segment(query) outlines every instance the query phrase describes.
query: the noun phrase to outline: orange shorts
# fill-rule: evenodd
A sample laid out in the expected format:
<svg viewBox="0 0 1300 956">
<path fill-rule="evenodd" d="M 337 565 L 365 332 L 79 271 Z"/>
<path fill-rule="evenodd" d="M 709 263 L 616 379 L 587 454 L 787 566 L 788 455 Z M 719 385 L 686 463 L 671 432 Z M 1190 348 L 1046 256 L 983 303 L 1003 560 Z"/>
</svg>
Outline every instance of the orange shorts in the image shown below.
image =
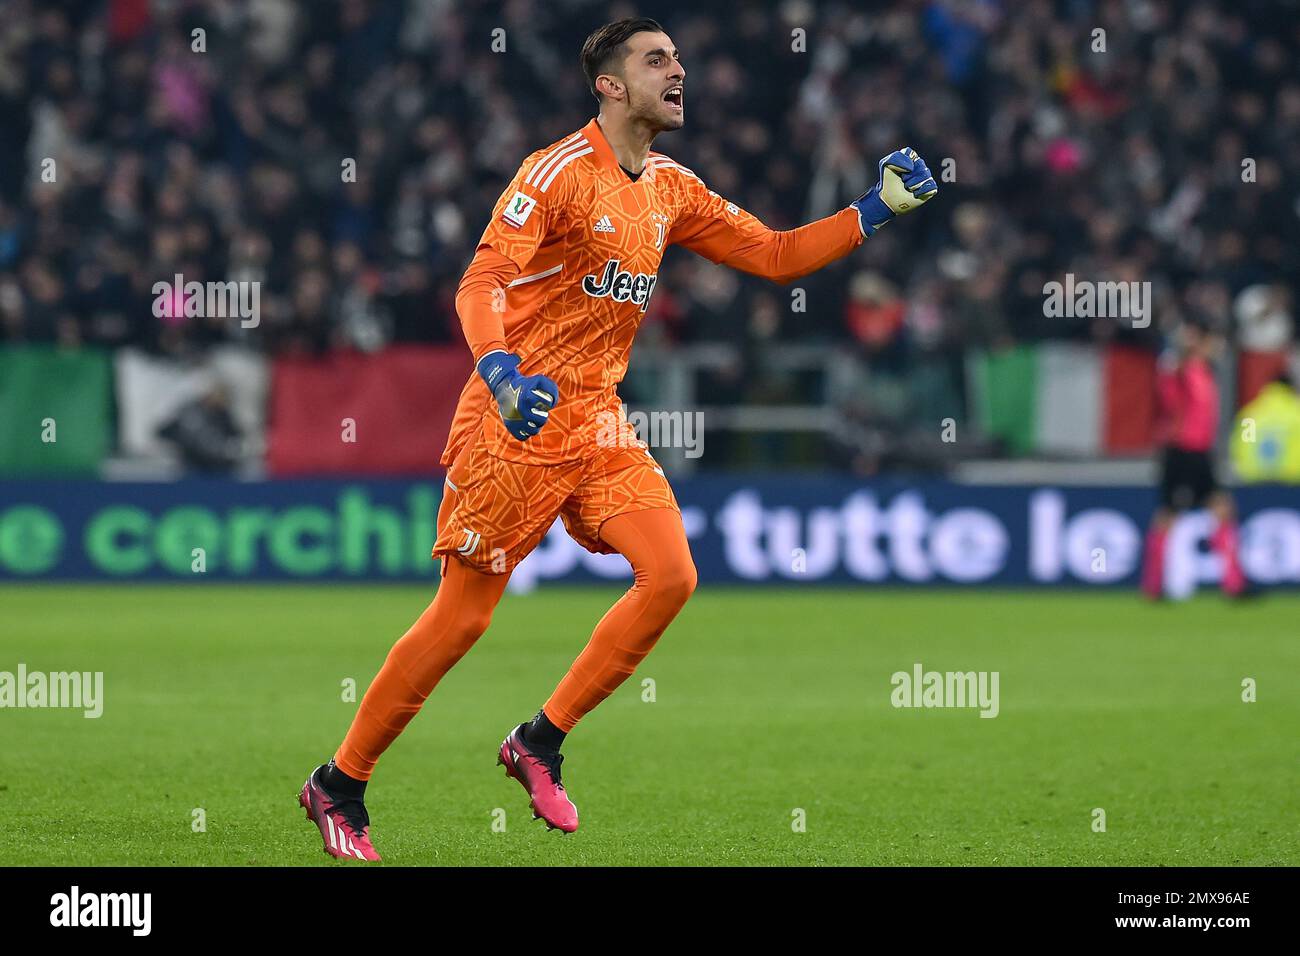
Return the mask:
<svg viewBox="0 0 1300 956">
<path fill-rule="evenodd" d="M 452 554 L 478 572 L 499 574 L 508 573 L 538 545 L 559 516 L 571 538 L 593 553 L 614 553 L 599 537 L 602 522 L 615 515 L 660 507 L 681 511 L 665 475 L 643 444 L 592 448 L 590 457 L 560 464 L 541 465 L 510 461 L 493 456 L 478 439 L 469 442 L 448 471 L 433 555 L 444 560 Z"/>
</svg>

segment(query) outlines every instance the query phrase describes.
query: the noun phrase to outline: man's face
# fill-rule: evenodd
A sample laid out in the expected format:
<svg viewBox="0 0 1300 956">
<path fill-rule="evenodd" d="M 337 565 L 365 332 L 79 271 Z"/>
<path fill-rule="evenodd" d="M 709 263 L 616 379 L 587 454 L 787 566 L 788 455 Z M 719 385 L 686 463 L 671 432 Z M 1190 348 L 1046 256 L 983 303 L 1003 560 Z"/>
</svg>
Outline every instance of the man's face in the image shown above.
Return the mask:
<svg viewBox="0 0 1300 956">
<path fill-rule="evenodd" d="M 680 62 L 677 50 L 665 33 L 642 32 L 634 35 L 626 43 L 627 53 L 623 66 L 623 79 L 627 95 L 627 104 L 630 118 L 644 122 L 657 131 L 679 130 L 684 124 L 684 85 L 685 71 Z"/>
<path fill-rule="evenodd" d="M 1211 360 L 1216 356 L 1216 337 L 1207 330 L 1188 324 L 1183 327 L 1183 340 L 1185 351 L 1190 355 L 1194 355 L 1202 359 Z"/>
</svg>

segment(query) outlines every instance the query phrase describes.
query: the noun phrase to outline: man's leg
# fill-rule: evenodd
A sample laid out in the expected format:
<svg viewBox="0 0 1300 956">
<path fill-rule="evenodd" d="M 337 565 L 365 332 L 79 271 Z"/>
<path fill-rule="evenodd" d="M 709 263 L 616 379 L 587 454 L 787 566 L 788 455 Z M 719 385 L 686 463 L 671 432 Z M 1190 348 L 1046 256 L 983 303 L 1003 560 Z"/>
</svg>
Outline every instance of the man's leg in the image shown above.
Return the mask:
<svg viewBox="0 0 1300 956">
<path fill-rule="evenodd" d="M 1225 594 L 1236 597 L 1246 591 L 1246 580 L 1240 563 L 1239 548 L 1239 534 L 1234 504 L 1230 496 L 1219 490 L 1210 498 L 1209 507 L 1217 523 L 1211 538 L 1211 548 L 1222 559 L 1224 571 L 1221 580 L 1221 587 Z"/>
<path fill-rule="evenodd" d="M 1161 600 L 1165 591 L 1165 563 L 1168 534 L 1177 512 L 1188 504 L 1186 500 L 1184 456 L 1175 449 L 1166 447 L 1161 452 L 1158 465 L 1159 470 L 1158 483 L 1159 505 L 1154 512 L 1146 533 L 1141 580 L 1141 589 L 1150 600 Z"/>
<path fill-rule="evenodd" d="M 509 575 L 491 575 L 475 571 L 457 559 L 449 558 L 433 602 L 392 648 L 384 664 L 366 692 L 346 738 L 333 759 L 310 774 L 299 795 L 299 802 L 322 835 L 325 851 L 334 857 L 380 860 L 370 838 L 370 820 L 363 801 L 367 782 L 380 756 L 407 725 L 444 674 L 466 653 L 487 627 L 491 614 L 505 587 Z"/>
<path fill-rule="evenodd" d="M 1148 598 L 1158 601 L 1164 594 L 1165 555 L 1168 533 L 1173 516 L 1169 509 L 1160 506 L 1153 516 L 1146 535 L 1142 573 L 1142 589 Z"/>
<path fill-rule="evenodd" d="M 485 631 L 508 582 L 510 570 L 532 550 L 547 531 L 576 480 L 576 470 L 514 463 L 487 455 L 479 444 L 471 441 L 451 467 L 438 517 L 438 534 L 433 551 L 443 558 L 444 576 L 433 602 L 395 645 L 365 695 L 349 731 L 330 768 L 346 776 L 342 783 L 368 780 L 379 757 L 408 724 L 440 680 Z M 533 497 L 522 503 L 505 490 L 519 488 L 531 489 Z"/>
<path fill-rule="evenodd" d="M 366 692 L 352 724 L 334 759 L 335 766 L 352 779 L 368 781 L 380 756 L 416 714 L 442 677 L 463 657 L 487 628 L 493 611 L 504 591 L 510 575 L 479 573 L 453 557 L 446 560 L 446 573 L 431 604 L 395 645 Z"/>
<path fill-rule="evenodd" d="M 543 707 L 541 716 L 565 734 L 624 681 L 648 653 L 694 591 L 697 577 L 679 512 L 670 508 L 656 508 L 616 515 L 602 523 L 600 538 L 628 559 L 634 573 L 634 584 L 597 624 L 589 642 Z"/>
<path fill-rule="evenodd" d="M 508 583 L 511 569 L 539 543 L 579 480 L 582 463 L 560 466 L 529 465 L 496 458 L 477 437 L 465 445 L 450 469 L 438 518 L 438 534 L 431 552 L 443 560 L 444 576 L 432 603 L 391 650 L 383 666 L 367 690 L 351 726 L 334 759 L 311 774 L 299 798 L 324 838 L 326 851 L 336 856 L 359 855 L 367 859 L 379 859 L 368 839 L 369 821 L 363 803 L 365 788 L 379 758 L 419 710 L 438 682 L 483 634 Z"/>
<path fill-rule="evenodd" d="M 599 543 L 623 554 L 634 568 L 634 584 L 598 623 L 589 642 L 532 722 L 519 725 L 503 741 L 498 756 L 508 775 L 518 780 L 529 794 L 533 811 L 551 828 L 572 832 L 578 828 L 578 814 L 561 781 L 559 749 L 568 731 L 621 684 L 648 653 L 692 593 L 696 583 L 696 573 L 678 511 L 673 507 L 655 507 L 613 516 L 599 523 Z M 579 532 L 584 539 L 590 538 L 585 527 Z M 672 501 L 670 491 L 662 499 Z"/>
</svg>

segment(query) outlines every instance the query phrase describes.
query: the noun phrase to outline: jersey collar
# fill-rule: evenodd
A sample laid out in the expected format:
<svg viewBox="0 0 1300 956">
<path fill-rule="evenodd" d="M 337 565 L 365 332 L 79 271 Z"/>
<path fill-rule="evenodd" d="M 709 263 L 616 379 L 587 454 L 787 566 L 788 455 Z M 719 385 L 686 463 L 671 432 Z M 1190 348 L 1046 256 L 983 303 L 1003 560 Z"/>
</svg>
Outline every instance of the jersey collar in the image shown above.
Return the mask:
<svg viewBox="0 0 1300 956">
<path fill-rule="evenodd" d="M 602 171 L 615 174 L 620 182 L 630 185 L 653 180 L 653 171 L 648 158 L 641 175 L 634 183 L 623 170 L 597 119 L 593 118 L 583 129 L 582 133 L 593 150 L 599 166 Z"/>
<path fill-rule="evenodd" d="M 617 159 L 610 144 L 605 136 L 597 119 L 593 118 L 582 130 L 584 136 L 593 149 L 599 165 L 604 171 L 617 171 L 622 175 Z"/>
</svg>

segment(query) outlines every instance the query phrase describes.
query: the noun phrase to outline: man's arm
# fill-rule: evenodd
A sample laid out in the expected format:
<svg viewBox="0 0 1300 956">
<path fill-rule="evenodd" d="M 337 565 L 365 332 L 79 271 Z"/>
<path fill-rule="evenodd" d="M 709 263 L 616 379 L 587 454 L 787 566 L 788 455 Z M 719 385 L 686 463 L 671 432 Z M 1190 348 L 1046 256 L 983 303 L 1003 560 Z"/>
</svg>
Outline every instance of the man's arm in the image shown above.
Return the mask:
<svg viewBox="0 0 1300 956">
<path fill-rule="evenodd" d="M 504 328 L 505 298 L 509 285 L 536 254 L 550 234 L 565 220 L 565 207 L 571 198 L 572 188 L 570 177 L 540 177 L 531 175 L 545 154 L 524 164 L 499 199 L 470 264 L 458 287 L 455 306 L 478 373 L 496 400 L 503 424 L 516 439 L 527 440 L 544 426 L 559 396 L 555 381 L 544 375 L 526 375 L 519 371 L 520 357 L 509 351 Z"/>
<path fill-rule="evenodd" d="M 1155 382 L 1157 417 L 1157 437 L 1160 442 L 1171 442 L 1179 434 L 1185 409 L 1184 368 L 1185 356 L 1173 349 L 1167 349 L 1158 357 Z"/>
<path fill-rule="evenodd" d="M 749 213 L 710 191 L 691 172 L 685 171 L 691 204 L 689 211 L 676 222 L 669 234 L 668 243 L 681 245 L 712 261 L 781 283 L 791 282 L 845 256 L 895 216 L 919 207 L 937 194 L 937 187 L 926 165 L 914 151 L 906 148 L 880 160 L 880 182 L 847 208 L 834 215 L 788 231 L 773 230 Z"/>
<path fill-rule="evenodd" d="M 678 222 L 668 234 L 668 242 L 685 247 L 709 261 L 781 283 L 791 282 L 847 255 L 862 244 L 862 230 L 858 228 L 858 215 L 850 208 L 796 229 L 782 230 L 771 229 L 756 217 L 716 195 L 713 201 L 721 205 L 719 211 L 686 217 Z"/>
<path fill-rule="evenodd" d="M 505 297 L 508 286 L 533 260 L 548 238 L 564 228 L 569 216 L 575 189 L 574 180 L 565 163 L 547 166 L 558 152 L 554 149 L 535 153 L 524 162 L 501 194 L 476 248 L 475 255 L 457 288 L 456 305 L 468 343 L 477 361 L 488 347 L 506 349 L 502 317 L 505 311 Z"/>
<path fill-rule="evenodd" d="M 488 245 L 481 245 L 460 283 L 456 298 L 456 305 L 465 337 L 475 361 L 477 371 L 496 399 L 503 422 L 512 435 L 521 440 L 527 440 L 545 425 L 551 408 L 558 402 L 558 389 L 553 380 L 543 375 L 523 375 L 518 370 L 520 358 L 509 351 L 505 338 L 503 318 L 505 290 L 520 271 L 518 264 Z"/>
<path fill-rule="evenodd" d="M 855 210 L 845 209 L 834 215 L 789 231 L 773 230 L 751 214 L 707 189 L 699 180 L 692 178 L 689 185 L 694 206 L 688 214 L 679 218 L 670 231 L 666 242 L 680 245 L 711 261 L 784 284 L 811 273 L 846 255 L 861 244 L 864 239 Z"/>
<path fill-rule="evenodd" d="M 520 266 L 489 245 L 481 245 L 461 280 L 456 295 L 455 304 L 465 338 L 476 363 L 485 355 L 492 351 L 508 351 L 503 324 L 505 290 L 520 273 Z"/>
<path fill-rule="evenodd" d="M 1183 368 L 1186 357 L 1171 349 L 1166 349 L 1158 358 L 1156 372 L 1156 392 L 1157 404 L 1160 411 L 1169 416 L 1175 416 L 1180 412 L 1183 401 Z"/>
</svg>

